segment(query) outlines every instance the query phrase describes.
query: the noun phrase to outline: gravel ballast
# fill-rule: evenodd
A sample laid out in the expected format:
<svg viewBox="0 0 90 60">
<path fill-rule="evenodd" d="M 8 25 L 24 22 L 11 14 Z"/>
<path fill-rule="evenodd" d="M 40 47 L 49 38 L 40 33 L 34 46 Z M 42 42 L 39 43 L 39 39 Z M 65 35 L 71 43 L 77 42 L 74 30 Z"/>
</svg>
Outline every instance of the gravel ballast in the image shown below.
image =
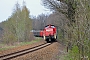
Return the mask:
<svg viewBox="0 0 90 60">
<path fill-rule="evenodd" d="M 29 53 L 19 57 L 12 59 L 13 60 L 59 60 L 60 56 L 61 55 L 62 55 L 64 50 L 64 46 L 63 46 L 59 43 L 57 42 L 55 42 L 50 45 L 46 47 L 36 51 Z M 33 47 L 39 45 L 43 43 L 45 43 L 45 41 L 41 41 L 36 43 L 25 45 L 26 46 L 21 46 L 14 48 L 3 51 L 0 52 L 0 55 L 2 55 L 14 52 L 22 50 L 28 48 Z"/>
<path fill-rule="evenodd" d="M 59 54 L 60 51 L 60 47 L 62 47 L 62 45 L 61 45 L 57 42 L 56 42 L 52 44 L 51 45 L 36 51 L 31 53 L 29 53 L 20 57 L 18 57 L 14 59 L 11 60 L 59 60 L 58 54 L 60 55 L 61 53 Z M 64 49 L 62 48 L 61 48 L 62 51 Z"/>
</svg>

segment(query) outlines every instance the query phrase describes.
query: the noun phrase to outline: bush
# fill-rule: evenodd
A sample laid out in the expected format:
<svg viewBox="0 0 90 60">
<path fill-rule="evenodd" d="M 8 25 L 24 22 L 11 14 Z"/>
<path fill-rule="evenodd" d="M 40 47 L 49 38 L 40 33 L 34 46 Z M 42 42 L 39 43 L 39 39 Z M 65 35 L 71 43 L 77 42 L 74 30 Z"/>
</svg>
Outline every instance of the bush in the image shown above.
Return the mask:
<svg viewBox="0 0 90 60">
<path fill-rule="evenodd" d="M 79 60 L 79 51 L 77 46 L 73 46 L 71 51 L 70 49 L 69 52 L 66 56 L 65 54 L 65 57 L 62 59 L 65 60 Z"/>
</svg>

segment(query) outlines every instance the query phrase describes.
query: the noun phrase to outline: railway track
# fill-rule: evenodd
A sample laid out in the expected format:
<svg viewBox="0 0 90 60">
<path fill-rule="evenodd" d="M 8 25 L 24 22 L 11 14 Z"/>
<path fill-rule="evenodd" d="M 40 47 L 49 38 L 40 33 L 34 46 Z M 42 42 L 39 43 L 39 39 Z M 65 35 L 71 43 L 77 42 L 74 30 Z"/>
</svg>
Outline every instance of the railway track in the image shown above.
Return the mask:
<svg viewBox="0 0 90 60">
<path fill-rule="evenodd" d="M 43 44 L 30 48 L 25 49 L 20 51 L 15 52 L 4 55 L 0 56 L 0 60 L 9 60 L 23 55 L 27 54 L 31 52 L 33 52 L 40 49 L 45 47 L 51 45 L 51 43 L 43 43 Z"/>
</svg>

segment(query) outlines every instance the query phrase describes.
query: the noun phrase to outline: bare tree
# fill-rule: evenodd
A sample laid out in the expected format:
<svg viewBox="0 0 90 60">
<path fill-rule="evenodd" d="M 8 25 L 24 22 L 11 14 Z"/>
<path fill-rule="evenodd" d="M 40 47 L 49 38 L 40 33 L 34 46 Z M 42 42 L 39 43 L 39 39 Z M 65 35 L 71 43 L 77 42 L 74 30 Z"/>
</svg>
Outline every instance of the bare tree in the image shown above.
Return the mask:
<svg viewBox="0 0 90 60">
<path fill-rule="evenodd" d="M 42 30 L 46 25 L 46 23 L 48 16 L 44 14 L 40 14 L 42 15 L 38 15 L 37 17 L 31 19 L 33 19 L 33 28 L 37 30 Z"/>
<path fill-rule="evenodd" d="M 43 4 L 42 5 L 46 7 L 46 8 L 51 10 L 52 11 L 56 11 L 61 12 L 65 14 L 67 14 L 67 4 L 61 2 L 56 0 L 42 0 Z"/>
</svg>

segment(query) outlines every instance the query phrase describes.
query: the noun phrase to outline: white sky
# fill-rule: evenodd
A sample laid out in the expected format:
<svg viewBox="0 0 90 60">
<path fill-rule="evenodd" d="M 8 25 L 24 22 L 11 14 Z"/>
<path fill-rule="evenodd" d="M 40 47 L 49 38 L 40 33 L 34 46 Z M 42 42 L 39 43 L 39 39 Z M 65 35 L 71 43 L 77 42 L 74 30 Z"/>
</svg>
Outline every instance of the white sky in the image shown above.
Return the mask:
<svg viewBox="0 0 90 60">
<path fill-rule="evenodd" d="M 21 7 L 22 5 L 23 0 L 0 0 L 0 22 L 4 21 L 10 16 L 11 16 L 12 13 L 15 5 L 17 1 L 18 1 L 18 2 L 20 5 Z M 37 16 L 39 14 L 45 13 L 45 14 L 49 13 L 49 11 L 45 11 L 47 10 L 41 5 L 41 0 L 24 0 L 26 3 L 26 5 L 30 12 L 30 15 Z"/>
</svg>

